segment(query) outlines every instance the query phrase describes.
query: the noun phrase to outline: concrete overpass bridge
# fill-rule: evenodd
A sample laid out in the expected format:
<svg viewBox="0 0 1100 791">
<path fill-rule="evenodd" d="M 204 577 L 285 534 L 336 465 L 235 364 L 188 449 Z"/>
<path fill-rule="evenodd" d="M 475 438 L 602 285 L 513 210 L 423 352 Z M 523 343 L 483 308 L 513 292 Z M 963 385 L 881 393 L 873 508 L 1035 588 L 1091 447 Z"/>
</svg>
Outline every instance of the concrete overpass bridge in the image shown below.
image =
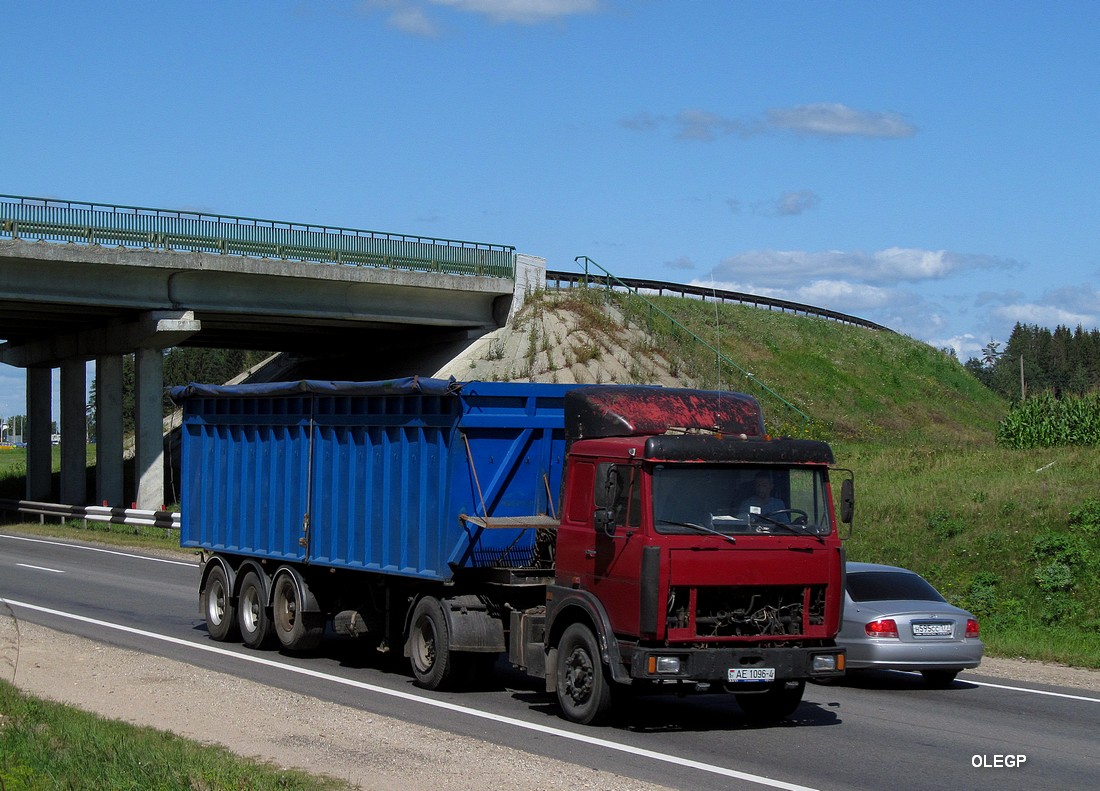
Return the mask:
<svg viewBox="0 0 1100 791">
<path fill-rule="evenodd" d="M 176 345 L 292 352 L 310 360 L 305 376 L 375 378 L 433 372 L 479 336 L 502 325 L 528 288 L 545 280 L 545 262 L 508 246 L 196 213 L 0 195 L 0 361 L 27 370 L 28 459 L 27 500 L 48 500 L 51 496 L 52 369 L 61 369 L 61 502 L 79 506 L 91 499 L 85 482 L 87 361 L 96 361 L 96 502 L 156 509 L 162 505 L 164 477 L 162 429 L 163 350 Z M 125 354 L 136 355 L 136 493 L 123 493 L 122 361 Z"/>
</svg>

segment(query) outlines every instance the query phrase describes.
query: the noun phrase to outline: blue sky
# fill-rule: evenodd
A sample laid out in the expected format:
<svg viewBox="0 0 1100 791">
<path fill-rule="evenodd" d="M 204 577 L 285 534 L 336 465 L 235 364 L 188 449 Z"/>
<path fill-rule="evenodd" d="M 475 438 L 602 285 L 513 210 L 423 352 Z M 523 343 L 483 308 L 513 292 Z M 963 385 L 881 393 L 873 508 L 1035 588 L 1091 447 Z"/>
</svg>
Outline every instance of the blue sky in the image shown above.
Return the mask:
<svg viewBox="0 0 1100 791">
<path fill-rule="evenodd" d="M 793 299 L 865 317 L 968 359 L 990 340 L 1005 341 L 1015 322 L 1092 327 L 1100 325 L 1100 252 L 1097 248 L 1096 178 L 1100 170 L 1100 2 L 663 2 L 655 0 L 278 0 L 243 2 L 2 2 L 4 98 L 0 118 L 0 192 L 316 223 L 507 244 L 565 270 L 585 254 L 617 275 L 707 284 Z M 0 416 L 23 411 L 23 372 L 0 365 Z"/>
</svg>

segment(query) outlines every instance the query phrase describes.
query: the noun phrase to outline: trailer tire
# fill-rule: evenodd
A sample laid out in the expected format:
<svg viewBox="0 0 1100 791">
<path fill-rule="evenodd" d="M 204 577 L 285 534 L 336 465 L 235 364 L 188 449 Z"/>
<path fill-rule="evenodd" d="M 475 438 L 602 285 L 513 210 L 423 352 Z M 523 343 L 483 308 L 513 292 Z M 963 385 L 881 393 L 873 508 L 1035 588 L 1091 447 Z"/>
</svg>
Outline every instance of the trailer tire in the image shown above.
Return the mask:
<svg viewBox="0 0 1100 791">
<path fill-rule="evenodd" d="M 602 663 L 596 638 L 589 627 L 580 623 L 575 623 L 566 628 L 558 644 L 556 675 L 556 692 L 560 708 L 567 719 L 580 724 L 596 724 L 605 718 L 611 707 L 612 684 Z"/>
<path fill-rule="evenodd" d="M 276 636 L 284 648 L 290 651 L 307 651 L 314 648 L 320 643 L 324 633 L 324 624 L 318 613 L 303 612 L 303 596 L 293 575 L 289 573 L 280 573 L 276 578 L 272 594 L 272 625 Z"/>
<path fill-rule="evenodd" d="M 453 676 L 454 658 L 450 649 L 450 636 L 441 603 L 434 597 L 426 596 L 417 603 L 412 615 L 408 645 L 410 664 L 418 685 L 427 689 L 440 689 L 448 685 Z"/>
<path fill-rule="evenodd" d="M 749 720 L 760 723 L 773 722 L 785 719 L 795 712 L 801 702 L 805 687 L 805 681 L 799 681 L 796 686 L 789 688 L 783 681 L 776 682 L 767 692 L 735 694 L 736 701 Z"/>
<path fill-rule="evenodd" d="M 238 623 L 243 643 L 249 648 L 258 649 L 266 647 L 271 637 L 271 619 L 268 614 L 265 587 L 256 571 L 249 571 L 244 576 L 238 593 Z"/>
<path fill-rule="evenodd" d="M 236 609 L 232 597 L 231 589 L 226 571 L 221 565 L 214 565 L 207 577 L 200 595 L 200 606 L 204 616 L 208 632 L 212 639 L 219 642 L 235 640 L 239 635 Z"/>
</svg>

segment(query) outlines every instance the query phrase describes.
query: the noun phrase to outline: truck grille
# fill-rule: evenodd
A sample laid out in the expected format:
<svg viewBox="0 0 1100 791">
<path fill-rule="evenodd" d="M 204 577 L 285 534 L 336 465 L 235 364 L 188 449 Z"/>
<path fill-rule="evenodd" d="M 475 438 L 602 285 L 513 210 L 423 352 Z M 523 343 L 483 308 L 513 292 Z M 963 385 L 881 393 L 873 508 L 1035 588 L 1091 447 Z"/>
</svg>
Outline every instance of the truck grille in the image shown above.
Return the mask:
<svg viewBox="0 0 1100 791">
<path fill-rule="evenodd" d="M 669 596 L 666 621 L 669 639 L 728 638 L 774 636 L 815 636 L 825 621 L 825 585 L 812 586 L 708 587 L 671 587 Z"/>
</svg>

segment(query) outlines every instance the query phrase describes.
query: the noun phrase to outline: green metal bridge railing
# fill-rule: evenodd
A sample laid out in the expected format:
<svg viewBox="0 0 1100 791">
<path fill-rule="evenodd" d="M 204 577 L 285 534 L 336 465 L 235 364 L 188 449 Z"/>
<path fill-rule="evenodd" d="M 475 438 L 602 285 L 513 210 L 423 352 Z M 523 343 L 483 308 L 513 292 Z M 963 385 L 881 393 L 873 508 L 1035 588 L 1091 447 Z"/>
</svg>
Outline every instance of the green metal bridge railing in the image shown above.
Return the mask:
<svg viewBox="0 0 1100 791">
<path fill-rule="evenodd" d="M 512 246 L 203 213 L 6 195 L 0 195 L 0 237 L 117 245 L 128 247 L 198 252 L 323 263 L 390 268 L 448 274 L 514 278 L 516 254 Z"/>
<path fill-rule="evenodd" d="M 640 301 L 648 311 L 648 322 L 652 331 L 658 321 L 666 321 L 670 331 L 683 334 L 691 339 L 697 347 L 705 350 L 714 357 L 719 370 L 719 379 L 723 379 L 721 371 L 726 368 L 737 378 L 744 390 L 779 409 L 784 418 L 779 423 L 797 422 L 807 426 L 812 423 L 812 418 L 782 396 L 753 374 L 728 357 L 721 349 L 701 337 L 678 321 L 667 312 L 640 293 L 638 289 L 629 285 L 586 256 L 576 256 L 575 261 L 579 265 L 583 262 L 585 286 L 596 285 Z M 595 266 L 603 275 L 590 275 L 589 266 Z"/>
</svg>

